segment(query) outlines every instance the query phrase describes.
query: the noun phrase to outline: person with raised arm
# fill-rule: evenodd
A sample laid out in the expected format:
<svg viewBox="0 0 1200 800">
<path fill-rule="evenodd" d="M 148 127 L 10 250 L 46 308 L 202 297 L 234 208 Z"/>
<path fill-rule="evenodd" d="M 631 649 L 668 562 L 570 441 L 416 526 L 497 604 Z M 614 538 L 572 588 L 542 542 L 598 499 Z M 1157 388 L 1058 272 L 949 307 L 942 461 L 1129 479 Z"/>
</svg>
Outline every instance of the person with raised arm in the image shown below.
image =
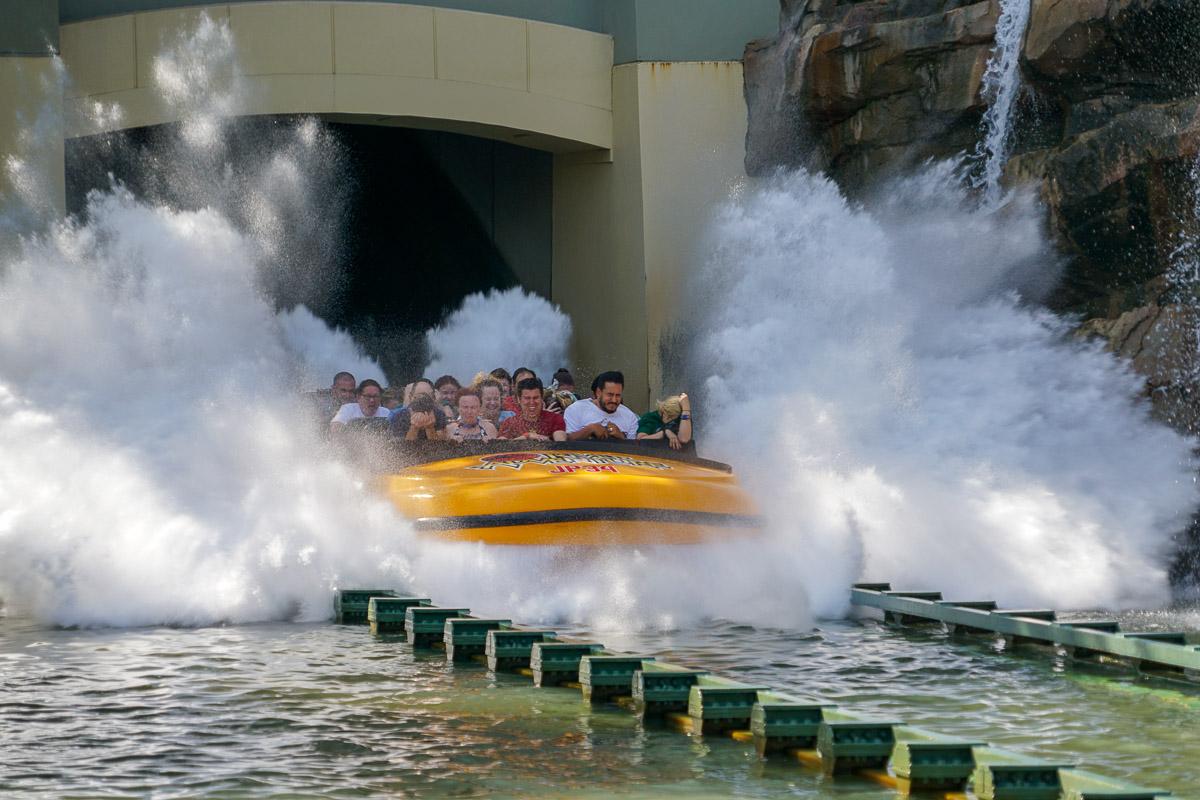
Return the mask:
<svg viewBox="0 0 1200 800">
<path fill-rule="evenodd" d="M 442 440 L 448 419 L 436 402 L 432 383 L 423 377 L 406 388 L 407 403 L 392 415 L 391 427 L 394 437 L 410 441 L 419 439 Z"/>
<path fill-rule="evenodd" d="M 692 429 L 690 400 L 685 392 L 659 401 L 656 410 L 646 413 L 639 418 L 636 439 L 641 440 L 661 440 L 665 438 L 672 449 L 678 450 L 692 441 Z"/>
</svg>

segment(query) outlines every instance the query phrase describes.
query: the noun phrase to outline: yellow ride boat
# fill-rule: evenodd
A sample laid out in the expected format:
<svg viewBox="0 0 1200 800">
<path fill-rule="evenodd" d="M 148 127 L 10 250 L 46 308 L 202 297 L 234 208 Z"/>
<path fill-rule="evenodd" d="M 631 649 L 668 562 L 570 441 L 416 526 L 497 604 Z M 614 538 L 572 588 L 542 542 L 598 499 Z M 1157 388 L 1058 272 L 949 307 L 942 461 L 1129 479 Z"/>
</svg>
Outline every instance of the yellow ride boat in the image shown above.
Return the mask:
<svg viewBox="0 0 1200 800">
<path fill-rule="evenodd" d="M 498 545 L 599 546 L 612 545 L 695 544 L 735 534 L 753 533 L 762 526 L 756 505 L 738 483 L 728 465 L 698 457 L 693 446 L 676 452 L 662 445 L 632 442 L 549 442 L 499 441 L 487 443 L 396 443 L 391 466 L 381 478 L 381 490 L 419 532 L 451 540 L 475 541 Z"/>
</svg>

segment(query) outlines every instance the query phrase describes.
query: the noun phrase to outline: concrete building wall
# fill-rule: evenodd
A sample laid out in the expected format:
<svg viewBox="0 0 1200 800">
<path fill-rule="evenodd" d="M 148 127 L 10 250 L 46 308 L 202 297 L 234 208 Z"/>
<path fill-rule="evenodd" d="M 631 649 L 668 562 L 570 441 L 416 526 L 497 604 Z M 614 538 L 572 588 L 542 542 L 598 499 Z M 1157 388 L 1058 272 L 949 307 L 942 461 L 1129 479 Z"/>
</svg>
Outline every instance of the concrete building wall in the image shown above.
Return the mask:
<svg viewBox="0 0 1200 800">
<path fill-rule="evenodd" d="M 662 395 L 698 388 L 664 385 L 671 370 L 662 363 L 663 355 L 679 348 L 677 324 L 688 312 L 683 294 L 687 274 L 703 268 L 711 243 L 708 237 L 714 213 L 745 177 L 744 167 L 747 118 L 742 90 L 743 74 L 741 61 L 639 64 L 641 94 L 641 126 L 642 192 L 644 208 L 648 355 L 648 379 L 653 394 Z"/>
<path fill-rule="evenodd" d="M 63 206 L 63 146 L 55 125 L 62 115 L 62 100 L 58 73 L 50 56 L 59 46 L 57 0 L 0 0 L 0 158 L 0 207 L 17 201 L 56 208 Z"/>
<path fill-rule="evenodd" d="M 638 154 L 641 140 L 638 74 L 636 67 L 621 67 L 613 70 L 614 120 L 612 159 L 597 153 L 566 154 L 555 156 L 554 173 L 553 258 L 553 298 L 572 318 L 575 328 L 573 362 L 581 373 L 579 380 L 607 369 L 623 369 L 626 377 L 626 391 L 632 405 L 639 408 L 648 391 L 642 168 Z"/>
<path fill-rule="evenodd" d="M 352 2 L 367 2 L 385 4 L 401 4 L 470 11 L 544 22 L 603 33 L 603 5 L 608 0 L 348 0 Z M 203 5 L 211 0 L 59 0 L 61 23 L 67 23 L 145 11 Z M 270 2 L 273 0 L 234 0 L 238 2 Z"/>
<path fill-rule="evenodd" d="M 615 64 L 642 61 L 740 60 L 745 42 L 774 33 L 780 12 L 779 0 L 342 0 L 348 2 L 415 5 L 476 12 L 537 21 L 610 35 L 615 41 Z M 208 0 L 58 0 L 62 24 L 151 10 L 199 6 Z M 268 2 L 273 0 L 236 0 L 243 3 Z"/>
<path fill-rule="evenodd" d="M 61 27 L 62 57 L 76 80 L 67 92 L 67 137 L 170 122 L 180 115 L 154 90 L 153 58 L 182 31 L 194 28 L 201 15 L 228 22 L 237 54 L 235 72 L 227 78 L 238 82 L 236 114 L 323 114 L 339 120 L 449 130 L 552 151 L 607 148 L 611 145 L 611 37 L 573 28 L 486 14 L 398 4 L 296 1 L 290 2 L 223 4 L 146 12 L 70 23 Z M 96 114 L 96 103 L 120 106 L 122 115 Z"/>
<path fill-rule="evenodd" d="M 626 393 L 633 407 L 647 407 L 653 397 L 690 388 L 664 385 L 663 352 L 681 315 L 688 313 L 682 302 L 686 274 L 703 265 L 707 228 L 715 210 L 744 175 L 745 107 L 741 92 L 741 62 L 652 63 L 622 64 L 614 69 L 614 143 L 611 162 L 581 154 L 559 155 L 555 159 L 554 252 L 554 297 L 589 336 L 577 337 L 575 359 L 585 373 L 617 367 L 626 369 Z"/>
</svg>

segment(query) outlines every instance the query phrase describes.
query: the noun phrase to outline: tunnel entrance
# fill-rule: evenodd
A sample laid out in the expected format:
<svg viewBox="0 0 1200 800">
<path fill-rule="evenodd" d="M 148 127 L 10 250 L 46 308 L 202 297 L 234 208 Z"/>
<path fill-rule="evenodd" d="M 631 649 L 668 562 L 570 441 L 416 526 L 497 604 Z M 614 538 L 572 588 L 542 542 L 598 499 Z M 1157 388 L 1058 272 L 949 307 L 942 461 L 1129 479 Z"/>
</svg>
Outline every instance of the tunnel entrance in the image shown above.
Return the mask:
<svg viewBox="0 0 1200 800">
<path fill-rule="evenodd" d="M 68 140 L 66 148 L 67 201 L 69 213 L 83 213 L 88 191 L 108 188 L 114 178 L 141 198 L 179 208 L 216 207 L 241 228 L 268 243 L 262 275 L 264 288 L 281 308 L 303 303 L 328 323 L 347 329 L 367 353 L 379 361 L 390 383 L 399 384 L 417 377 L 426 361 L 424 330 L 438 323 L 470 293 L 518 285 L 547 297 L 551 296 L 552 156 L 548 153 L 467 135 L 361 124 L 323 123 L 296 117 L 258 117 L 227 122 L 216 146 L 200 147 L 188 143 L 189 131 L 178 123 Z"/>
</svg>

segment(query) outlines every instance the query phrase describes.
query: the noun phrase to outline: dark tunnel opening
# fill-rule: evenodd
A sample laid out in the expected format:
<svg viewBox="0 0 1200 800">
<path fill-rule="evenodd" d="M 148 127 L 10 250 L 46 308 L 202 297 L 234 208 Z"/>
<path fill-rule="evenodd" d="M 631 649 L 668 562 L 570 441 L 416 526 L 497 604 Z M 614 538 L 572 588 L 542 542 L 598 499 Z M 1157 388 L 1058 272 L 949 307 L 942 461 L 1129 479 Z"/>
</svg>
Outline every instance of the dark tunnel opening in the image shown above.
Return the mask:
<svg viewBox="0 0 1200 800">
<path fill-rule="evenodd" d="M 269 243 L 262 271 L 263 288 L 282 309 L 302 303 L 328 323 L 348 330 L 367 354 L 379 361 L 390 383 L 399 384 L 418 376 L 427 360 L 424 334 L 471 293 L 518 285 L 550 296 L 552 157 L 547 153 L 475 137 L 441 132 L 328 122 L 292 117 L 241 118 L 223 125 L 219 147 L 184 147 L 179 123 L 69 140 L 66 150 L 68 212 L 83 214 L 88 192 L 119 182 L 139 198 L 181 209 L 216 207 L 238 227 Z"/>
</svg>

